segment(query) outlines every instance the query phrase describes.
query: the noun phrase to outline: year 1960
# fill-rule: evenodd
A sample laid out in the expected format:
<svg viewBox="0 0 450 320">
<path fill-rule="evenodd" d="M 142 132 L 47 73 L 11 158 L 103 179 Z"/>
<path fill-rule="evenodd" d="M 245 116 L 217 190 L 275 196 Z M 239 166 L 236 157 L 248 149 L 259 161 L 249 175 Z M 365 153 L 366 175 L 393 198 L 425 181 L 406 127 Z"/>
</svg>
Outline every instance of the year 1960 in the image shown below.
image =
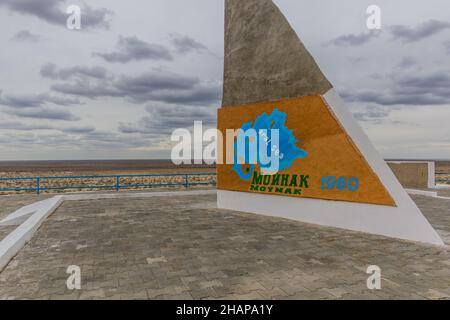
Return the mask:
<svg viewBox="0 0 450 320">
<path fill-rule="evenodd" d="M 322 185 L 321 189 L 326 189 L 331 190 L 336 189 L 341 191 L 345 190 L 356 191 L 359 189 L 359 181 L 357 178 L 353 177 L 348 178 L 346 177 L 341 177 L 337 178 L 332 176 L 325 176 L 323 177 L 322 178 Z"/>
</svg>

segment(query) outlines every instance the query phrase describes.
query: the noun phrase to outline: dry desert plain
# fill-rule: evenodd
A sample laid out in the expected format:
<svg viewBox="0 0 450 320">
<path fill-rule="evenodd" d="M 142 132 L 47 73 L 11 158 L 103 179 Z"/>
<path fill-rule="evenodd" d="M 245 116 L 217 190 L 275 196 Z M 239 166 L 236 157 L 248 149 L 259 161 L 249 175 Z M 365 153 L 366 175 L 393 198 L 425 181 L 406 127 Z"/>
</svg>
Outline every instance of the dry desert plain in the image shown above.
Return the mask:
<svg viewBox="0 0 450 320">
<path fill-rule="evenodd" d="M 64 179 L 41 179 L 40 184 L 41 188 L 49 187 L 68 186 L 114 186 L 116 183 L 116 177 L 88 178 L 81 179 L 75 178 L 68 178 L 74 176 L 98 176 L 121 175 L 166 174 L 179 174 L 212 173 L 212 175 L 192 176 L 189 177 L 189 182 L 206 182 L 215 180 L 215 167 L 206 165 L 192 165 L 176 166 L 169 160 L 85 160 L 81 161 L 4 161 L 0 162 L 0 178 L 13 177 L 51 177 L 55 176 L 60 177 L 69 177 Z M 121 185 L 149 184 L 185 183 L 185 176 L 172 176 L 158 177 L 123 177 L 119 180 Z M 28 180 L 20 181 L 9 180 L 5 181 L 0 181 L 0 188 L 35 188 L 36 184 L 36 180 Z M 89 189 L 82 188 L 65 190 L 68 192 L 87 191 L 100 190 L 98 189 Z M 9 191 L 7 192 L 0 192 L 0 194 L 25 193 L 30 191 Z M 44 191 L 41 193 L 63 192 L 60 190 Z M 143 189 L 140 187 L 134 187 L 128 189 Z M 102 191 L 108 191 L 107 187 Z M 111 188 L 108 190 L 115 190 L 115 188 Z"/>
<path fill-rule="evenodd" d="M 20 177 L 75 176 L 98 176 L 124 174 L 126 175 L 143 174 L 171 174 L 212 173 L 212 175 L 200 176 L 193 176 L 188 179 L 192 182 L 205 182 L 214 180 L 215 166 L 205 165 L 192 165 L 176 166 L 169 160 L 74 160 L 72 161 L 0 161 L 0 177 Z M 116 182 L 115 177 L 109 178 L 97 178 L 77 179 L 73 178 L 59 179 L 42 179 L 39 184 L 44 188 L 50 186 L 88 186 L 92 185 L 99 186 L 113 186 Z M 185 178 L 182 176 L 167 176 L 165 177 L 129 177 L 121 178 L 121 184 L 147 184 L 170 183 L 183 183 Z M 16 181 L 12 181 L 0 181 L 0 188 L 34 188 L 36 184 L 36 180 Z M 445 179 L 450 180 L 450 161 L 436 161 L 436 173 L 449 173 L 446 175 L 439 174 L 438 179 Z M 70 189 L 66 192 L 87 191 L 92 191 L 95 189 Z M 16 191 L 0 192 L 0 196 L 2 194 L 20 193 Z M 43 193 L 62 192 L 60 189 L 53 191 L 43 191 Z M 143 189 L 138 187 L 133 189 Z"/>
</svg>

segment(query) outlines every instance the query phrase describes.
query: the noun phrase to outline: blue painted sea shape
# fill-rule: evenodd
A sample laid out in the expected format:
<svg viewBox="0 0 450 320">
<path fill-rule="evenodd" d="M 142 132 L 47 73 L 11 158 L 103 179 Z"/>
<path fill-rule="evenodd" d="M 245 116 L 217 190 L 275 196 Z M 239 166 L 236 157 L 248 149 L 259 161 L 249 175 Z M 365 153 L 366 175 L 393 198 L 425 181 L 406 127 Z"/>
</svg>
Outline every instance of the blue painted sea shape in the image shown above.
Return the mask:
<svg viewBox="0 0 450 320">
<path fill-rule="evenodd" d="M 238 163 L 238 154 L 237 149 L 239 136 L 244 135 L 244 132 L 249 129 L 254 129 L 258 135 L 258 139 L 262 139 L 261 132 L 260 130 L 266 130 L 267 138 L 267 142 L 264 147 L 267 148 L 266 153 L 269 157 L 274 150 L 278 150 L 279 162 L 279 172 L 290 168 L 296 159 L 307 157 L 308 153 L 296 145 L 300 141 L 295 136 L 292 130 L 286 127 L 285 122 L 286 122 L 287 114 L 276 109 L 274 109 L 272 113 L 269 115 L 265 112 L 258 116 L 254 122 L 252 121 L 244 123 L 238 136 L 234 143 L 234 154 L 235 156 L 233 169 L 239 176 L 243 180 L 250 180 L 255 169 L 255 164 L 251 164 L 248 171 L 244 172 L 242 165 Z M 279 129 L 279 145 L 272 144 L 271 137 L 271 129 Z M 270 168 L 270 164 L 264 164 L 260 162 L 259 142 L 258 145 L 257 162 L 261 169 L 263 171 Z M 245 163 L 249 164 L 250 160 L 248 141 L 246 142 L 245 159 Z"/>
</svg>

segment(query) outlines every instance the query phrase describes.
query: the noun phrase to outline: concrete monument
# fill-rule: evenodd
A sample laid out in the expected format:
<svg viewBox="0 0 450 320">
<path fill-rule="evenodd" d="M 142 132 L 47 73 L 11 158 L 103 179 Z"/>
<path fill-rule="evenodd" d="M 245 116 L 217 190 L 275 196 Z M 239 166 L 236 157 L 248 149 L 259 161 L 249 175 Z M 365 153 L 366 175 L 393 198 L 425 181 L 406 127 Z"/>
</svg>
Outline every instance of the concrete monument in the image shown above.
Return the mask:
<svg viewBox="0 0 450 320">
<path fill-rule="evenodd" d="M 280 170 L 274 174 L 267 174 L 262 164 L 230 163 L 218 164 L 218 206 L 222 208 L 288 218 L 305 222 L 342 228 L 439 245 L 443 242 L 397 180 L 383 159 L 374 148 L 292 28 L 281 12 L 271 0 L 226 0 L 225 29 L 225 59 L 223 103 L 219 113 L 218 129 L 225 135 L 226 129 L 279 129 L 280 141 L 276 151 L 279 156 Z M 234 147 L 223 150 L 227 153 L 236 151 Z"/>
</svg>

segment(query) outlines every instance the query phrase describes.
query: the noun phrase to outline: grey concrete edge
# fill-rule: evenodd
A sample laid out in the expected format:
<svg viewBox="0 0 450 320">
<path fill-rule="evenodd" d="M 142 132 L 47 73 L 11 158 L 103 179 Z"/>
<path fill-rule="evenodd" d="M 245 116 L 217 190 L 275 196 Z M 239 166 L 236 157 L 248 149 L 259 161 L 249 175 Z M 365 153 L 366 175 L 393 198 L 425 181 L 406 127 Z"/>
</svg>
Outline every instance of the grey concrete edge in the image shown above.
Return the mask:
<svg viewBox="0 0 450 320">
<path fill-rule="evenodd" d="M 405 188 L 406 192 L 411 195 L 419 195 L 431 197 L 435 198 L 439 195 L 438 194 L 436 191 L 430 191 L 414 189 Z"/>
<path fill-rule="evenodd" d="M 409 195 L 418 195 L 430 197 L 439 199 L 443 199 L 450 200 L 450 197 L 439 196 L 438 193 L 439 192 L 431 191 L 422 190 L 412 189 L 405 189 Z"/>
</svg>

